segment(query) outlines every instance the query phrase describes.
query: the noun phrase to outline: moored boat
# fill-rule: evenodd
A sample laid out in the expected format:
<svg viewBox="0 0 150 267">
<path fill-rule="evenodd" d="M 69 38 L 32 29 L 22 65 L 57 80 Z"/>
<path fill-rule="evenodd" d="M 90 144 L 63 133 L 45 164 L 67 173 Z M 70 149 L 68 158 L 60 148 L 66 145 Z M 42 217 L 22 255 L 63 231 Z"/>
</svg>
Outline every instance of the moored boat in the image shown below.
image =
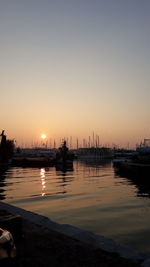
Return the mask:
<svg viewBox="0 0 150 267">
<path fill-rule="evenodd" d="M 17 150 L 12 160 L 12 166 L 19 167 L 44 167 L 53 166 L 55 163 L 55 152 L 49 149 L 35 148 L 21 149 L 20 148 L 19 153 Z"/>
<path fill-rule="evenodd" d="M 144 143 L 138 147 L 133 155 L 129 157 L 127 157 L 123 160 L 114 161 L 114 167 L 120 171 L 128 174 L 134 175 L 134 174 L 138 177 L 147 177 L 150 173 L 150 146 L 146 145 L 146 144 L 145 140 L 150 140 L 150 139 L 146 139 L 145 138 Z"/>
<path fill-rule="evenodd" d="M 21 157 L 17 158 L 13 158 L 12 161 L 11 165 L 15 167 L 46 167 L 53 166 L 55 164 L 55 160 L 53 159 L 47 159 L 43 157 Z"/>
<path fill-rule="evenodd" d="M 118 169 L 126 174 L 126 173 L 129 174 L 129 173 L 131 174 L 135 174 L 135 175 L 143 177 L 144 176 L 150 174 L 150 164 L 145 164 L 137 162 L 127 161 L 119 161 L 121 162 L 116 162 L 118 163 L 114 165 L 116 169 Z"/>
</svg>

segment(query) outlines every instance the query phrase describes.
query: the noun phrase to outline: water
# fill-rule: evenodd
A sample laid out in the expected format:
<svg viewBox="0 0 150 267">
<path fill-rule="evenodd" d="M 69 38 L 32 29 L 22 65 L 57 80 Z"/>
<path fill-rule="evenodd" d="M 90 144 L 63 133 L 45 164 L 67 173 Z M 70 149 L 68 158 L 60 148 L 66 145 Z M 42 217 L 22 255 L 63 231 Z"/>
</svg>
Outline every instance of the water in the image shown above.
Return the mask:
<svg viewBox="0 0 150 267">
<path fill-rule="evenodd" d="M 127 244 L 141 251 L 150 253 L 149 238 L 150 240 L 150 231 L 149 227 L 150 221 L 150 189 L 149 185 L 143 185 L 128 178 L 115 173 L 112 162 L 102 162 L 98 163 L 92 162 L 83 162 L 76 161 L 73 166 L 70 166 L 67 170 L 53 167 L 49 168 L 11 168 L 1 175 L 0 186 L 0 199 L 6 202 L 28 210 L 33 211 L 46 216 L 59 223 L 67 223 L 111 238 L 122 243 Z"/>
</svg>

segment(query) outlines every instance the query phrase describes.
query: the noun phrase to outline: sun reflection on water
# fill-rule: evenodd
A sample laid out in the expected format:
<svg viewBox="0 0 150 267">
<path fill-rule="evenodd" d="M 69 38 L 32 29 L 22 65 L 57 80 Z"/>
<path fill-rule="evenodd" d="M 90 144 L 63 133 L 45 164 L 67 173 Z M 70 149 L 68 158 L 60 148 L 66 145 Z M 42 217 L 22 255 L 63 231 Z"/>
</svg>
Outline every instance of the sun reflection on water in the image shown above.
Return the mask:
<svg viewBox="0 0 150 267">
<path fill-rule="evenodd" d="M 44 196 L 45 196 L 46 180 L 45 179 L 45 169 L 43 168 L 41 168 L 40 172 L 41 180 L 42 190 L 41 195 Z"/>
</svg>

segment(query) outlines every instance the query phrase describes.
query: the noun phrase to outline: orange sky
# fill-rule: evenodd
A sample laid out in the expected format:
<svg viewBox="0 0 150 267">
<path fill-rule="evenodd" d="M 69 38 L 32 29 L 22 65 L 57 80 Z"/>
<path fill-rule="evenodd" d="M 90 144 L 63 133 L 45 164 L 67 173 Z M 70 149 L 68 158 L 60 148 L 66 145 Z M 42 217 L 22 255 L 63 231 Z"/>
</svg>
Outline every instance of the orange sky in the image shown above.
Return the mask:
<svg viewBox="0 0 150 267">
<path fill-rule="evenodd" d="M 150 43 L 150 18 L 149 13 L 150 5 L 148 1 L 129 0 L 125 1 L 98 1 L 62 1 L 38 1 L 22 2 L 15 0 L 1 3 L 0 14 L 1 35 L 0 54 L 1 58 L 0 67 L 1 78 L 0 87 L 0 104 L 1 108 L 0 117 L 1 130 L 5 129 L 8 137 L 17 140 L 18 145 L 40 142 L 40 135 L 43 133 L 47 134 L 47 140 L 57 140 L 58 145 L 61 138 L 71 136 L 75 144 L 77 137 L 81 140 L 90 136 L 95 132 L 100 138 L 101 145 L 134 146 L 145 138 L 150 136 L 150 92 L 149 88 L 150 80 L 149 70 L 150 66 L 150 55 L 149 51 Z"/>
</svg>

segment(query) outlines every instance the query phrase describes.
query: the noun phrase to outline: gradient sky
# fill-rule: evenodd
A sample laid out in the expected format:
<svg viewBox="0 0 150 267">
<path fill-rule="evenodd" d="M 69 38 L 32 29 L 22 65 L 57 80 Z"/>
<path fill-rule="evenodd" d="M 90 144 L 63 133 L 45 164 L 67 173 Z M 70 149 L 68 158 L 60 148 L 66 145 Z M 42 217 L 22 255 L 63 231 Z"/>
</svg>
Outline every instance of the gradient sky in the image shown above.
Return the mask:
<svg viewBox="0 0 150 267">
<path fill-rule="evenodd" d="M 150 135 L 150 11 L 150 0 L 144 0 L 14 0 L 0 0 L 0 126 L 0 130 L 5 129 L 8 137 L 16 139 L 18 144 L 23 142 L 28 143 L 39 139 L 41 133 L 46 133 L 49 138 L 59 139 L 71 135 L 73 139 L 80 138 L 86 138 L 94 132 L 99 135 L 101 144 L 116 144 L 120 146 L 134 145 Z"/>
</svg>

